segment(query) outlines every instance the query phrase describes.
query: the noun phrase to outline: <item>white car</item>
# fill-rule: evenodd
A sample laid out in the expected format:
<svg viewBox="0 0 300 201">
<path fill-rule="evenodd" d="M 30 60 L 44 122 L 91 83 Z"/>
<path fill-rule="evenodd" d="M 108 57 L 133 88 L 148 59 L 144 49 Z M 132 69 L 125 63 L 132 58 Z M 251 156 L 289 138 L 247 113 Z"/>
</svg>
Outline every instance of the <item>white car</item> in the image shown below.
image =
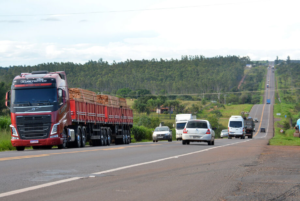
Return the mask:
<svg viewBox="0 0 300 201">
<path fill-rule="evenodd" d="M 154 142 L 158 142 L 160 140 L 169 140 L 167 141 L 172 142 L 172 131 L 168 128 L 170 127 L 164 126 L 160 126 L 162 127 L 156 127 L 152 135 L 153 141 Z"/>
<path fill-rule="evenodd" d="M 209 121 L 205 120 L 189 120 L 186 125 L 183 131 L 182 138 L 182 143 L 183 145 L 188 144 L 190 144 L 190 142 L 205 142 L 209 144 L 207 145 L 214 145 L 215 133 L 210 124 Z"/>
<path fill-rule="evenodd" d="M 226 137 L 228 137 L 228 129 L 224 129 L 223 131 L 222 129 L 220 136 L 221 138 Z"/>
</svg>

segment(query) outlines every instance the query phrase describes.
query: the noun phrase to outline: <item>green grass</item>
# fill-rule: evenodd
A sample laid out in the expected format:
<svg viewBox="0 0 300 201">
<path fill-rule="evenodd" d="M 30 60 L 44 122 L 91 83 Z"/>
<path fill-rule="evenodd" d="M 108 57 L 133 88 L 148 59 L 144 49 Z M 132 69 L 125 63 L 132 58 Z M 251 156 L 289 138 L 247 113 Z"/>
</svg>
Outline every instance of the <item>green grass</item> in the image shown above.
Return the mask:
<svg viewBox="0 0 300 201">
<path fill-rule="evenodd" d="M 246 112 L 250 112 L 251 109 L 253 105 L 251 104 L 240 104 L 238 105 L 226 105 L 225 108 L 226 109 L 222 108 L 221 107 L 220 112 L 221 112 L 223 116 L 222 118 L 229 118 L 233 115 L 241 115 L 242 110 L 243 111 Z"/>
<path fill-rule="evenodd" d="M 279 125 L 283 125 L 286 120 L 285 115 L 289 112 L 293 115 L 293 119 L 294 118 L 298 115 L 293 113 L 294 108 L 294 104 L 290 104 L 283 103 L 279 104 L 274 105 L 274 117 L 276 118 L 280 118 L 280 121 L 274 122 L 274 126 L 275 132 L 274 137 L 271 139 L 270 140 L 269 144 L 272 145 L 292 146 L 300 146 L 300 138 L 297 138 L 293 137 L 293 135 L 295 131 L 293 127 L 289 129 L 286 130 L 282 128 L 283 127 Z M 282 129 L 284 130 L 284 133 L 280 133 L 281 128 Z M 282 113 L 281 114 L 280 116 L 275 115 L 278 113 Z"/>
<path fill-rule="evenodd" d="M 15 150 L 15 147 L 12 146 L 11 141 L 11 135 L 10 130 L 0 129 L 0 151 Z"/>
</svg>

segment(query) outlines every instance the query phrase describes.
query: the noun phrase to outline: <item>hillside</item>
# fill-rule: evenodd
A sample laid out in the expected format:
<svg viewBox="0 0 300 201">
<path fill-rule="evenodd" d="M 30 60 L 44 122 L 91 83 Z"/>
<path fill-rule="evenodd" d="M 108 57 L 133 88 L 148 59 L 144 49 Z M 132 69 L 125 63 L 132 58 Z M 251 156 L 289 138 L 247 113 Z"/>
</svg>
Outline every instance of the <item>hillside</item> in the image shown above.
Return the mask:
<svg viewBox="0 0 300 201">
<path fill-rule="evenodd" d="M 181 60 L 162 60 L 143 60 L 137 61 L 129 60 L 122 62 L 109 64 L 101 59 L 97 61 L 90 61 L 84 64 L 78 64 L 70 62 L 64 63 L 46 63 L 33 66 L 13 66 L 6 69 L 0 67 L 0 80 L 11 84 L 13 77 L 23 72 L 30 72 L 39 70 L 58 71 L 67 71 L 69 87 L 77 87 L 105 93 L 110 93 L 115 94 L 118 89 L 127 87 L 133 90 L 140 89 L 146 89 L 150 90 L 152 94 L 166 94 L 164 93 L 179 94 L 202 93 L 209 92 L 230 91 L 237 86 L 244 73 L 244 66 L 249 61 L 249 57 L 243 58 L 234 56 L 206 58 L 202 56 L 183 56 Z"/>
</svg>

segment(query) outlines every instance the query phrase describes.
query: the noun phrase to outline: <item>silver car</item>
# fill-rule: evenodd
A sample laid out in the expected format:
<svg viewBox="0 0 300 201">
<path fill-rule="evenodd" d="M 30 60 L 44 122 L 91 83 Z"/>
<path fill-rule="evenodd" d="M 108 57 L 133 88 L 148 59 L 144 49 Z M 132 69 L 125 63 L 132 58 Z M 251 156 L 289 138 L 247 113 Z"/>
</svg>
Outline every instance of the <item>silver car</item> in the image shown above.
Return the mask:
<svg viewBox="0 0 300 201">
<path fill-rule="evenodd" d="M 224 129 L 223 131 L 222 129 L 220 136 L 221 138 L 226 137 L 228 137 L 228 129 Z"/>
<path fill-rule="evenodd" d="M 209 121 L 205 120 L 189 120 L 186 125 L 183 131 L 182 138 L 182 143 L 183 145 L 188 144 L 190 144 L 190 142 L 205 142 L 209 144 L 207 145 L 214 145 L 215 133 Z"/>
<path fill-rule="evenodd" d="M 158 142 L 160 140 L 169 140 L 167 141 L 172 142 L 172 131 L 168 128 L 170 127 L 164 126 L 160 126 L 162 127 L 156 127 L 152 135 L 153 141 L 154 142 Z"/>
</svg>

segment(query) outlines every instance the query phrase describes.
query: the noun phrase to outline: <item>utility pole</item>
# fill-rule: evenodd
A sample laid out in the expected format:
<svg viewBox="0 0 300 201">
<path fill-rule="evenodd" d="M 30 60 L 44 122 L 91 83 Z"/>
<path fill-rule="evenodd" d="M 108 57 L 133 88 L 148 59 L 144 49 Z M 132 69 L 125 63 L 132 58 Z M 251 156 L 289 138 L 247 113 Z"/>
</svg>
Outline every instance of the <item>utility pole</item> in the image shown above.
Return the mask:
<svg viewBox="0 0 300 201">
<path fill-rule="evenodd" d="M 224 94 L 224 103 L 226 106 L 226 94 Z"/>
</svg>

